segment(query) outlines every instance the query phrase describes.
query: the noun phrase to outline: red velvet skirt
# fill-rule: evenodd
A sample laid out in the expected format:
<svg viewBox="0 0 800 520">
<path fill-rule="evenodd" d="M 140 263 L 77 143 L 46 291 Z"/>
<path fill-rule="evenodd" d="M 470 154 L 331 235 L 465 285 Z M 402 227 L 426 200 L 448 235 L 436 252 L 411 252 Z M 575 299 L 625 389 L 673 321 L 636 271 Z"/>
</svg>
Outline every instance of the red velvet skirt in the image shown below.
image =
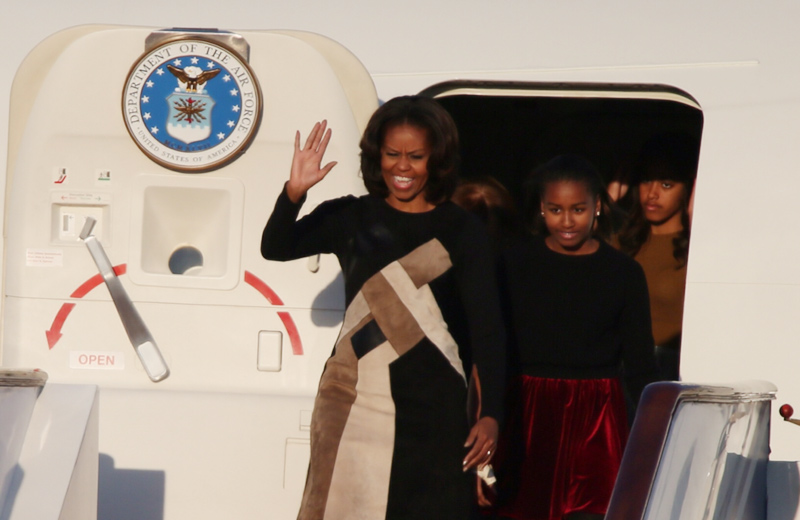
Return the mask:
<svg viewBox="0 0 800 520">
<path fill-rule="evenodd" d="M 565 515 L 575 512 L 605 514 L 619 468 L 628 434 L 627 415 L 622 387 L 617 379 L 550 379 L 522 375 L 515 386 L 506 426 L 501 437 L 494 463 L 498 478 L 497 515 L 508 518 L 538 520 L 562 520 Z"/>
</svg>

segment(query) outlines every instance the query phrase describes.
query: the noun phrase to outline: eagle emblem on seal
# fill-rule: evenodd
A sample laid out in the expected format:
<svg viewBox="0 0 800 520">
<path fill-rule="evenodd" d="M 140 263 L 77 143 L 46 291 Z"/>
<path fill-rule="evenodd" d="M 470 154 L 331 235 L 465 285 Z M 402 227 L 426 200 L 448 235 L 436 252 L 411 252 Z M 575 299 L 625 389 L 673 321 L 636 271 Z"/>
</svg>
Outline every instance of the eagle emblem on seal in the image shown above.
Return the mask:
<svg viewBox="0 0 800 520">
<path fill-rule="evenodd" d="M 218 41 L 187 35 L 186 37 L 170 38 L 147 49 L 130 70 L 123 94 L 123 112 L 129 133 L 141 150 L 158 164 L 181 172 L 198 173 L 220 168 L 242 154 L 255 137 L 262 114 L 262 95 L 257 79 L 246 60 L 232 48 Z"/>
</svg>

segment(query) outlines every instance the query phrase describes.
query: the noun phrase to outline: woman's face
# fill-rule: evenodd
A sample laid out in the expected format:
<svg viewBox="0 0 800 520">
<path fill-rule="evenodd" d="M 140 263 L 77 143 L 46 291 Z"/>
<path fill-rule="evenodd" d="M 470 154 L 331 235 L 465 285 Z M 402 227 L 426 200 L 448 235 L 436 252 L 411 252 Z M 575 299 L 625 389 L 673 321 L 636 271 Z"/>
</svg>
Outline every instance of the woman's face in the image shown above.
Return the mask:
<svg viewBox="0 0 800 520">
<path fill-rule="evenodd" d="M 639 186 L 639 192 L 641 208 L 646 219 L 651 225 L 653 232 L 664 234 L 680 231 L 682 227 L 681 217 L 684 205 L 686 187 L 684 183 L 661 179 L 642 181 Z"/>
<path fill-rule="evenodd" d="M 428 179 L 427 163 L 431 152 L 426 130 L 407 124 L 397 124 L 387 129 L 381 148 L 381 169 L 383 178 L 389 192 L 386 201 L 396 209 L 409 212 L 422 212 L 431 209 L 435 206 L 425 200 L 425 190 Z"/>
<path fill-rule="evenodd" d="M 559 181 L 547 184 L 542 195 L 541 208 L 549 234 L 546 240 L 549 247 L 555 251 L 564 254 L 585 254 L 595 251 L 596 244 L 591 236 L 595 220 L 596 213 L 600 211 L 600 202 L 599 197 L 594 197 L 583 183 L 572 181 Z"/>
</svg>

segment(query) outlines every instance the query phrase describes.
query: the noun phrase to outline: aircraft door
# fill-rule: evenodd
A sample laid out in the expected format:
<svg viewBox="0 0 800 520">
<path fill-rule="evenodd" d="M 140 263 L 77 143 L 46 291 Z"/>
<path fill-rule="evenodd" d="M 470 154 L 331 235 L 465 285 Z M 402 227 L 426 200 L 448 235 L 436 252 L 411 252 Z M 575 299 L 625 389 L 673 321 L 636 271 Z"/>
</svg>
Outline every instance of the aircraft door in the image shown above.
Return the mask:
<svg viewBox="0 0 800 520">
<path fill-rule="evenodd" d="M 277 518 L 294 514 L 304 479 L 309 417 L 319 374 L 335 340 L 343 311 L 342 282 L 335 257 L 284 263 L 264 261 L 259 252 L 260 233 L 288 176 L 296 130 L 306 136 L 315 121 L 325 117 L 336 133 L 326 156 L 340 164 L 304 205 L 304 213 L 323 200 L 364 190 L 358 171 L 358 140 L 377 102 L 372 80 L 356 58 L 336 43 L 314 34 L 285 32 L 154 31 L 150 28 L 85 26 L 58 33 L 34 49 L 18 71 L 12 91 L 7 192 L 2 358 L 5 367 L 34 367 L 46 370 L 52 382 L 100 385 L 101 518 L 259 518 L 271 510 Z M 94 219 L 93 237 L 104 249 L 114 274 L 159 346 L 170 375 L 158 383 L 151 382 L 136 355 L 98 270 L 80 235 L 86 219 Z M 126 495 L 142 498 L 121 509 Z"/>
</svg>

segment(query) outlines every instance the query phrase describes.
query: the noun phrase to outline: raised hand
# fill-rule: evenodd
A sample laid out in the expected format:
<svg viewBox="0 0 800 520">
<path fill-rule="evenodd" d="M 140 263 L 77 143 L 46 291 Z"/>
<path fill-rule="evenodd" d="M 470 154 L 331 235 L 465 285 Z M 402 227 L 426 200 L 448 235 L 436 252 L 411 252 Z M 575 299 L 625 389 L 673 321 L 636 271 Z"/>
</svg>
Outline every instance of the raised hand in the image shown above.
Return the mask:
<svg viewBox="0 0 800 520">
<path fill-rule="evenodd" d="M 337 163 L 333 161 L 321 167 L 321 163 L 332 133 L 330 129 L 325 130 L 328 122 L 324 120 L 315 124 L 306 141 L 304 146 L 300 148 L 300 131 L 295 134 L 295 147 L 291 169 L 290 178 L 286 185 L 287 194 L 292 202 L 298 203 L 309 189 L 323 179 Z"/>
</svg>

